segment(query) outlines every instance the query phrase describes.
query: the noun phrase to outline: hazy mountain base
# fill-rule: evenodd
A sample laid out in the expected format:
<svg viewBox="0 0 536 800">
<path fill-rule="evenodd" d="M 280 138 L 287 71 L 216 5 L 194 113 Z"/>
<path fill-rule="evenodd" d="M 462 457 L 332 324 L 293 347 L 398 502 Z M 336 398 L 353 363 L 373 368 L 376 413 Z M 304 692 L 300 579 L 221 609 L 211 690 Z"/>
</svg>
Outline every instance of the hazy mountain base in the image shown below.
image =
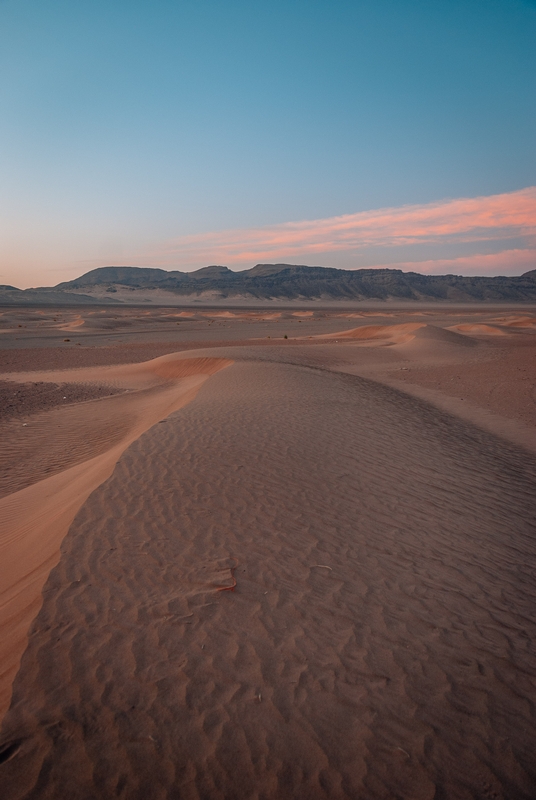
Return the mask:
<svg viewBox="0 0 536 800">
<path fill-rule="evenodd" d="M 80 293 L 75 293 L 46 288 L 22 290 L 11 286 L 0 286 L 0 306 L 51 306 L 101 304 L 113 302 L 106 297 L 102 298 Z"/>
<path fill-rule="evenodd" d="M 148 268 L 126 267 L 104 267 L 93 270 L 72 281 L 61 283 L 52 288 L 45 287 L 23 291 L 10 287 L 0 287 L 0 303 L 4 305 L 35 304 L 111 303 L 134 304 L 150 302 L 156 304 L 177 305 L 185 302 L 250 301 L 361 301 L 365 300 L 384 301 L 388 300 L 462 302 L 473 301 L 502 302 L 528 302 L 536 300 L 536 269 L 519 276 L 473 277 L 450 275 L 433 276 L 390 269 L 343 270 L 323 267 L 257 264 L 253 269 L 236 272 L 220 266 L 208 267 L 189 273 Z"/>
<path fill-rule="evenodd" d="M 386 300 L 392 298 L 411 300 L 431 299 L 456 301 L 473 300 L 502 300 L 519 301 L 536 299 L 536 269 L 518 277 L 496 277 L 430 276 L 387 269 L 344 270 L 321 267 L 260 264 L 249 270 L 234 273 L 226 267 L 209 267 L 190 273 L 152 269 L 121 267 L 107 267 L 94 270 L 76 280 L 58 285 L 57 289 L 71 291 L 93 291 L 98 287 L 106 293 L 115 294 L 119 287 L 127 287 L 131 290 L 157 289 L 182 295 L 202 295 L 207 292 L 220 297 L 248 296 L 257 299 L 321 299 L 356 300 L 371 299 Z"/>
</svg>

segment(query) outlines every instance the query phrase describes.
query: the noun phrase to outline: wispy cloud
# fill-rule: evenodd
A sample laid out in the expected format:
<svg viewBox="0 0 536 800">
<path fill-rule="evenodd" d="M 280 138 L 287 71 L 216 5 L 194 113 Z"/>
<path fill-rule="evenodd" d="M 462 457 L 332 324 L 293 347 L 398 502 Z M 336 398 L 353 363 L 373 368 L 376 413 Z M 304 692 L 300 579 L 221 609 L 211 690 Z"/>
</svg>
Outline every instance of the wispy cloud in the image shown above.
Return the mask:
<svg viewBox="0 0 536 800">
<path fill-rule="evenodd" d="M 510 249 L 491 254 L 476 254 L 448 259 L 431 259 L 423 261 L 412 261 L 391 263 L 381 265 L 384 267 L 401 269 L 406 272 L 411 271 L 428 274 L 486 275 L 490 276 L 494 275 L 517 274 L 536 268 L 536 249 L 532 248 L 525 249 Z"/>
<path fill-rule="evenodd" d="M 437 247 L 438 259 L 426 262 L 400 261 L 422 271 L 437 271 L 433 265 L 458 263 L 458 267 L 476 268 L 477 260 L 469 254 L 455 259 L 445 259 L 447 246 L 466 244 L 474 253 L 475 243 L 483 243 L 483 249 L 517 253 L 515 258 L 519 264 L 526 256 L 519 256 L 523 249 L 536 247 L 536 186 L 517 191 L 489 196 L 456 199 L 426 204 L 387 208 L 310 221 L 292 222 L 252 229 L 238 229 L 187 236 L 166 242 L 141 258 L 146 263 L 164 266 L 175 265 L 180 268 L 216 263 L 239 266 L 265 261 L 287 260 L 294 262 L 327 254 L 345 253 L 358 255 L 374 248 L 402 248 L 424 245 Z M 482 265 L 488 256 L 478 256 Z"/>
</svg>

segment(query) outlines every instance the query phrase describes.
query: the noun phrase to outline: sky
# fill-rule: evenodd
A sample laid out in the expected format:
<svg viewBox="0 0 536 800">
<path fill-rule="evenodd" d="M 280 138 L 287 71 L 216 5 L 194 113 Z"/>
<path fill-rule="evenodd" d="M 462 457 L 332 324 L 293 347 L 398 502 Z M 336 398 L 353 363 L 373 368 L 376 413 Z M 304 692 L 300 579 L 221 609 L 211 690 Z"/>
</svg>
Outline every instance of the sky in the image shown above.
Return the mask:
<svg viewBox="0 0 536 800">
<path fill-rule="evenodd" d="M 56 284 L 102 265 L 152 266 L 189 271 L 214 263 L 244 270 L 261 261 L 354 268 L 386 266 L 421 272 L 475 275 L 520 274 L 536 266 L 536 0 L 179 0 L 0 0 L 0 283 L 23 287 Z"/>
</svg>

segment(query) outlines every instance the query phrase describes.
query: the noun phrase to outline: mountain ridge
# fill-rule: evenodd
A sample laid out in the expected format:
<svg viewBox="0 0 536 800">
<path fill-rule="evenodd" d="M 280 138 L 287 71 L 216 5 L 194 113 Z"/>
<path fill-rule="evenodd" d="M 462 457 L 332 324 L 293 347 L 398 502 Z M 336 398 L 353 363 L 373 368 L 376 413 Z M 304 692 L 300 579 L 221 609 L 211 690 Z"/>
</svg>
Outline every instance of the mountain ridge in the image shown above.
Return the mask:
<svg viewBox="0 0 536 800">
<path fill-rule="evenodd" d="M 159 302 L 168 300 L 173 304 L 180 299 L 200 301 L 220 300 L 285 301 L 317 300 L 334 301 L 384 301 L 388 300 L 462 302 L 476 301 L 519 302 L 536 301 L 536 268 L 516 277 L 503 276 L 485 277 L 480 276 L 430 275 L 387 268 L 346 270 L 329 267 L 281 264 L 257 264 L 251 269 L 235 272 L 225 266 L 211 265 L 192 272 L 147 267 L 107 266 L 94 269 L 73 280 L 59 283 L 55 286 L 23 290 L 10 286 L 0 286 L 0 303 L 4 305 L 27 303 L 97 303 L 130 304 L 140 302 Z"/>
<path fill-rule="evenodd" d="M 332 300 L 403 299 L 417 301 L 422 299 L 459 301 L 470 300 L 536 300 L 536 269 L 517 277 L 471 277 L 451 275 L 433 276 L 393 269 L 371 269 L 345 270 L 327 267 L 281 264 L 258 264 L 251 269 L 235 272 L 223 266 L 210 266 L 188 273 L 147 268 L 125 267 L 104 267 L 95 269 L 75 280 L 59 284 L 55 290 L 75 291 L 106 285 L 111 294 L 120 286 L 132 289 L 158 289 L 181 295 L 199 295 L 205 292 L 216 292 L 224 299 L 245 295 L 258 300 L 280 300 L 319 299 Z"/>
</svg>

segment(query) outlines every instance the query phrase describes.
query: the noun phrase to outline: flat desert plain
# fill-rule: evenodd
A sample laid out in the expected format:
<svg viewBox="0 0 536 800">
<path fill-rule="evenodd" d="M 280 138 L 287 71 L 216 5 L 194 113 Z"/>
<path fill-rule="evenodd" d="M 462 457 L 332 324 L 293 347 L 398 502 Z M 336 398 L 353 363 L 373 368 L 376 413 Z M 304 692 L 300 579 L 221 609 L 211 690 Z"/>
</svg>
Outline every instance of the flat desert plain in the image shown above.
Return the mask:
<svg viewBox="0 0 536 800">
<path fill-rule="evenodd" d="M 525 306 L 322 307 L 315 303 L 292 308 L 152 308 L 0 309 L 0 522 L 0 791 L 3 799 L 128 800 L 247 800 L 345 798 L 353 800 L 535 800 L 536 787 L 536 308 Z"/>
</svg>

